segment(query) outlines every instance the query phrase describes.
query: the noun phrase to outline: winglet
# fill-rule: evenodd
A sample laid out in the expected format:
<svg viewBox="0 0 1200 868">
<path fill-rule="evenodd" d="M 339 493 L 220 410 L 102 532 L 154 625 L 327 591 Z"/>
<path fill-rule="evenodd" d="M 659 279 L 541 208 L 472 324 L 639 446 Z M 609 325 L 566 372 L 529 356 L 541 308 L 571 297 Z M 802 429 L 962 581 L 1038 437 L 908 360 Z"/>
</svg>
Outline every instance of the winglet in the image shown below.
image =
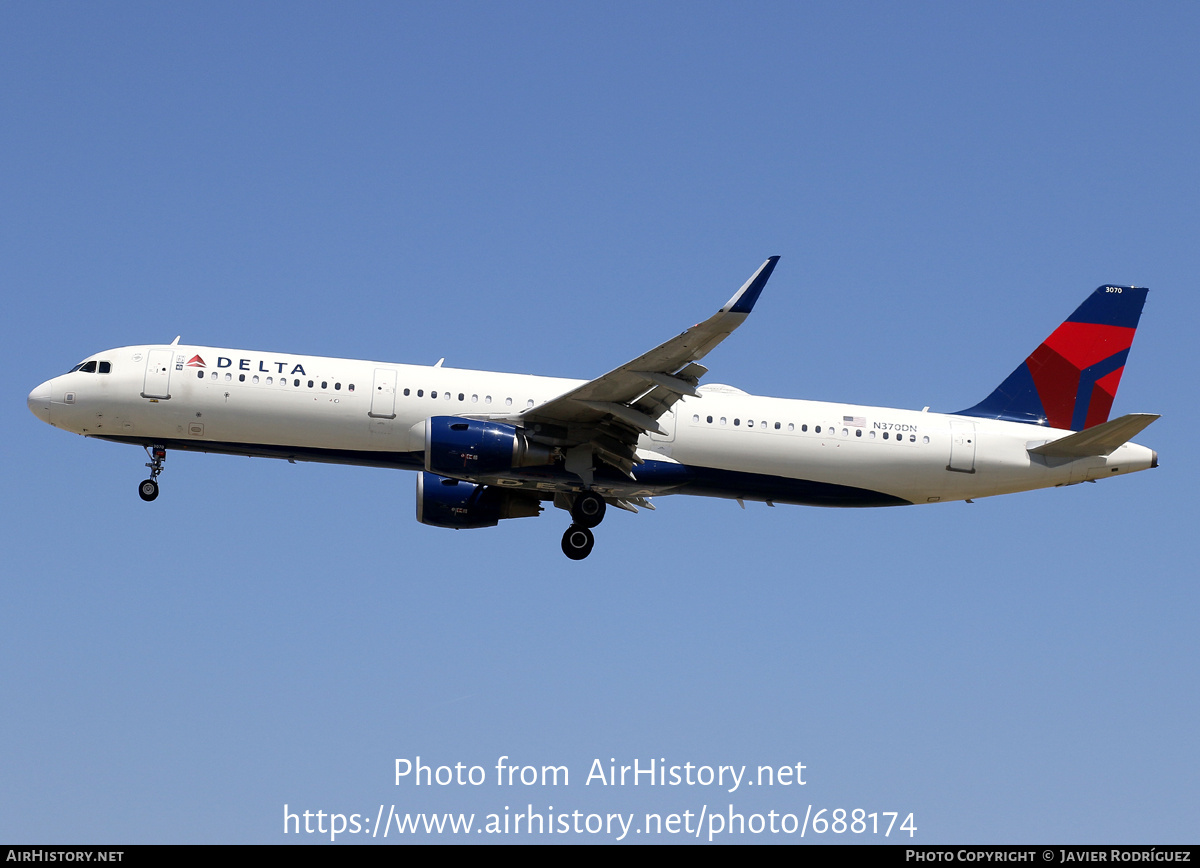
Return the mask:
<svg viewBox="0 0 1200 868">
<path fill-rule="evenodd" d="M 729 301 L 721 309 L 718 313 L 736 313 L 749 314 L 771 275 L 780 256 L 772 256 L 759 268 Z"/>
</svg>

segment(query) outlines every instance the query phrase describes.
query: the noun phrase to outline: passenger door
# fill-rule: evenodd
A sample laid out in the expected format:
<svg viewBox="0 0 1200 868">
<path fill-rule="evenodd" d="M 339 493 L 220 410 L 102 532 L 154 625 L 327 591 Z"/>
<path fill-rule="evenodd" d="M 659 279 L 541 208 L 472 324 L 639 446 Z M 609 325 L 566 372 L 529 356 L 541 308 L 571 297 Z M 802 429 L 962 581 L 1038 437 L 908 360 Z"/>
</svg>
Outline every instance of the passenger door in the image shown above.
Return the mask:
<svg viewBox="0 0 1200 868">
<path fill-rule="evenodd" d="M 175 350 L 171 348 L 150 350 L 148 354 L 142 393 L 142 397 L 156 399 L 170 399 L 170 379 L 173 359 Z"/>
</svg>

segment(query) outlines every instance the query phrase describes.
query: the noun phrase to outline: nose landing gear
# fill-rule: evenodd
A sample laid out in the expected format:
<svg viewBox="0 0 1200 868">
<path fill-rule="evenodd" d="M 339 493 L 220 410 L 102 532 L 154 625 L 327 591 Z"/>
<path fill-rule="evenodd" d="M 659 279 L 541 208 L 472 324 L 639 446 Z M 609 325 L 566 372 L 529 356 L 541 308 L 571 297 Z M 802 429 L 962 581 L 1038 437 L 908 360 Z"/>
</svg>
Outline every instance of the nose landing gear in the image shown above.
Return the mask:
<svg viewBox="0 0 1200 868">
<path fill-rule="evenodd" d="M 163 445 L 145 446 L 147 454 L 152 460 L 145 465 L 150 468 L 151 476 L 139 484 L 138 492 L 140 497 L 143 501 L 150 502 L 158 498 L 159 490 L 157 478 L 162 471 L 167 451 Z"/>
</svg>

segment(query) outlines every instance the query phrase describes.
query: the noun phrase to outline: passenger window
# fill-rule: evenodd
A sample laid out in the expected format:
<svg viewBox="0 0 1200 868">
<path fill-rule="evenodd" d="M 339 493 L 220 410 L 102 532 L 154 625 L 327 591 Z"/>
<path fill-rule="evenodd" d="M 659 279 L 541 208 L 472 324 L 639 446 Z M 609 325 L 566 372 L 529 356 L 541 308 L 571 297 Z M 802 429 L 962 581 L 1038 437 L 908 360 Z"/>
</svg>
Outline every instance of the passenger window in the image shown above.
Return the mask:
<svg viewBox="0 0 1200 868">
<path fill-rule="evenodd" d="M 239 374 L 239 382 L 245 382 L 245 375 L 243 374 Z"/>
<path fill-rule="evenodd" d="M 199 379 L 203 379 L 204 375 L 204 371 L 197 371 L 197 375 Z"/>
<path fill-rule="evenodd" d="M 268 385 L 273 385 L 274 381 L 272 376 L 268 376 L 264 382 Z"/>
</svg>

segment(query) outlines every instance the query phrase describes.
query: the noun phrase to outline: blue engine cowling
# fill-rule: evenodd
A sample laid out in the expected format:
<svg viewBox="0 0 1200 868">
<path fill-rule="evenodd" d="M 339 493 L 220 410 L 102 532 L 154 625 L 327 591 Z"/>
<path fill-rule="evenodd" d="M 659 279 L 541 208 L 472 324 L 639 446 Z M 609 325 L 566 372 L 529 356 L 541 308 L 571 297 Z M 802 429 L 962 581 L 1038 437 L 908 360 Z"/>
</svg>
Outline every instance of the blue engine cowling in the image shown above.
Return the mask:
<svg viewBox="0 0 1200 868">
<path fill-rule="evenodd" d="M 418 523 L 440 527 L 458 529 L 469 529 L 495 526 L 501 519 L 538 516 L 542 509 L 539 499 L 533 495 L 441 477 L 426 470 L 418 474 L 416 508 Z"/>
<path fill-rule="evenodd" d="M 425 466 L 427 471 L 449 477 L 468 478 L 501 473 L 519 467 L 551 464 L 554 460 L 553 451 L 548 447 L 530 442 L 520 428 L 500 423 L 456 417 L 438 416 L 428 419 L 425 428 Z"/>
</svg>

